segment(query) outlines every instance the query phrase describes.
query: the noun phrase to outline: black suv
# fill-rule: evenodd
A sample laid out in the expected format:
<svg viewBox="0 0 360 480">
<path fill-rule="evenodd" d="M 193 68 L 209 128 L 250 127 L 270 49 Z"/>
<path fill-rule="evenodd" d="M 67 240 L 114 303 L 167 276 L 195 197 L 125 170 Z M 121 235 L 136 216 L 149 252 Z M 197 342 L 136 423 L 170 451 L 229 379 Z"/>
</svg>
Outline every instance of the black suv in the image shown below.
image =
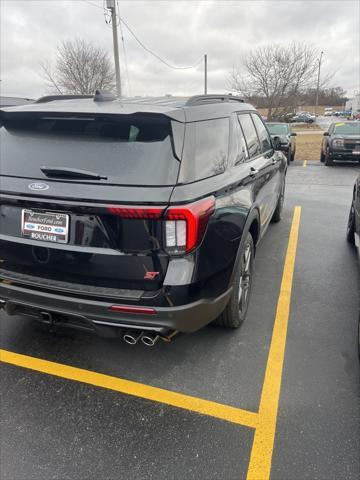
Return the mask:
<svg viewBox="0 0 360 480">
<path fill-rule="evenodd" d="M 92 98 L 44 97 L 31 105 L 1 110 L 0 217 L 0 303 L 7 314 L 17 314 L 34 317 L 54 326 L 63 325 L 96 331 L 105 335 L 122 335 L 130 343 L 136 343 L 140 337 L 146 345 L 153 345 L 158 338 L 169 339 L 176 332 L 192 332 L 213 321 L 226 327 L 239 327 L 246 315 L 250 295 L 255 248 L 271 220 L 279 221 L 281 217 L 287 164 L 283 153 L 275 150 L 267 130 L 255 109 L 235 96 L 206 95 L 185 99 L 177 97 L 117 99 L 98 91 Z M 275 138 L 277 148 L 281 148 L 281 142 Z"/>
<path fill-rule="evenodd" d="M 356 161 L 360 162 L 360 123 L 356 121 L 354 122 L 341 122 L 332 123 L 327 132 L 324 133 L 324 137 L 322 143 L 320 160 L 327 166 L 333 166 L 335 161 Z"/>
</svg>

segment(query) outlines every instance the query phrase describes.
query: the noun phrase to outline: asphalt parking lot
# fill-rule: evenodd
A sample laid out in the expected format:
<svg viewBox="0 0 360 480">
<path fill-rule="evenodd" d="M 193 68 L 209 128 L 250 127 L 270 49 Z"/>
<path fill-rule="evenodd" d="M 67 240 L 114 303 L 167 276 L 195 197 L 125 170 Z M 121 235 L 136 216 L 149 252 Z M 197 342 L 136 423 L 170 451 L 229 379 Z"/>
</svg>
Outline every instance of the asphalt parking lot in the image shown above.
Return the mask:
<svg viewBox="0 0 360 480">
<path fill-rule="evenodd" d="M 192 335 L 178 337 L 171 344 L 158 342 L 153 349 L 139 344 L 132 348 L 120 339 L 106 339 L 71 331 L 52 333 L 24 318 L 1 315 L 1 480 L 78 479 L 249 479 L 358 479 L 360 474 L 359 367 L 356 348 L 358 308 L 358 278 L 357 255 L 344 239 L 353 183 L 359 171 L 355 166 L 325 167 L 316 161 L 294 162 L 289 168 L 284 219 L 280 224 L 271 225 L 257 252 L 254 286 L 247 320 L 239 331 L 228 331 L 210 326 Z"/>
</svg>

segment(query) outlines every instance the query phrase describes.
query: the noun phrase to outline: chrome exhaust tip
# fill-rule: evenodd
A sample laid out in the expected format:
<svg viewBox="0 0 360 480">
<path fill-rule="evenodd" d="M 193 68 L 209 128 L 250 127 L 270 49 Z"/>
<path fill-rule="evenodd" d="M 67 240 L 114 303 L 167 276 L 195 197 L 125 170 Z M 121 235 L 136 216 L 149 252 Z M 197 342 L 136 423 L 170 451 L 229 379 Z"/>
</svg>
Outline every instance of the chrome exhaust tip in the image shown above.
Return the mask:
<svg viewBox="0 0 360 480">
<path fill-rule="evenodd" d="M 131 345 L 135 345 L 139 340 L 141 338 L 142 332 L 136 332 L 127 331 L 123 336 L 123 340 L 127 343 Z"/>
<path fill-rule="evenodd" d="M 141 340 L 143 344 L 150 347 L 154 346 L 160 337 L 159 335 L 155 334 L 147 333 L 149 334 L 144 334 L 141 336 Z"/>
</svg>

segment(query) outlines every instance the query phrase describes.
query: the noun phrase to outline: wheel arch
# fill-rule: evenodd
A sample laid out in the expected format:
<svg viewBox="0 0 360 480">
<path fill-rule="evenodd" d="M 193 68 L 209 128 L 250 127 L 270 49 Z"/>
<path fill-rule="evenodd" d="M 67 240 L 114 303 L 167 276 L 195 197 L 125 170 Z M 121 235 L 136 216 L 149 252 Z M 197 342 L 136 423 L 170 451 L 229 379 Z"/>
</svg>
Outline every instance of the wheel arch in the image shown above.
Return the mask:
<svg viewBox="0 0 360 480">
<path fill-rule="evenodd" d="M 254 247 L 256 247 L 260 238 L 260 227 L 259 214 L 257 213 L 252 219 L 249 229 L 249 231 L 252 236 L 254 244 Z"/>
<path fill-rule="evenodd" d="M 247 234 L 249 232 L 252 236 L 254 244 L 254 251 L 256 254 L 256 248 L 261 238 L 261 231 L 260 216 L 258 208 L 255 206 L 249 213 L 242 232 L 236 257 L 234 264 L 232 273 L 230 281 L 230 286 L 232 284 L 236 269 L 236 265 L 237 265 L 240 259 L 241 252 L 244 245 Z"/>
</svg>

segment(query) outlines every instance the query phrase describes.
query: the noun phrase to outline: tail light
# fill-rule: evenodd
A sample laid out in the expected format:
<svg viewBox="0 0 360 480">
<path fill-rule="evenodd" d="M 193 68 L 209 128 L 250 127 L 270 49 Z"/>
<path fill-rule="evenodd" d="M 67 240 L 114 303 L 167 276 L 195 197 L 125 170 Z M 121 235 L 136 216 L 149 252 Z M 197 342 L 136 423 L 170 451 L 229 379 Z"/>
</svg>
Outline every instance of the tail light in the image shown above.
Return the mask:
<svg viewBox="0 0 360 480">
<path fill-rule="evenodd" d="M 201 243 L 210 215 L 214 212 L 215 206 L 215 197 L 209 197 L 196 202 L 181 206 L 169 207 L 166 211 L 164 218 L 165 222 L 165 248 L 170 253 L 188 253 Z"/>
<path fill-rule="evenodd" d="M 131 219 L 161 219 L 165 208 L 157 207 L 146 207 L 140 206 L 142 207 L 133 206 L 135 207 L 117 206 L 107 207 L 107 211 L 112 214 L 118 216 L 122 218 Z"/>
<path fill-rule="evenodd" d="M 170 207 L 166 208 L 162 207 L 138 207 L 114 206 L 106 208 L 108 212 L 121 218 L 132 219 L 163 220 L 164 224 L 164 232 L 165 248 L 168 253 L 176 254 L 187 253 L 199 245 L 203 237 L 209 218 L 214 211 L 215 207 L 215 197 L 208 197 L 206 198 L 189 204 Z"/>
</svg>

